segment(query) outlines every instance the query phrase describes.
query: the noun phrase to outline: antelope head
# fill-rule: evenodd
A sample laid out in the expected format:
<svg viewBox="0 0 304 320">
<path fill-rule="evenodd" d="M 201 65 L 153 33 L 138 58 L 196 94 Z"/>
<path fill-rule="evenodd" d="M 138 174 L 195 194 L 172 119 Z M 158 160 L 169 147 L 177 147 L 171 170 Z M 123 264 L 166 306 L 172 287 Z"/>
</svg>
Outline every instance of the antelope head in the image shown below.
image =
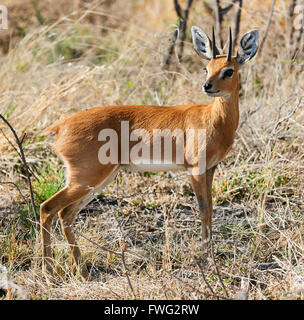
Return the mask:
<svg viewBox="0 0 304 320">
<path fill-rule="evenodd" d="M 194 47 L 198 54 L 209 61 L 209 62 L 206 68 L 208 74 L 207 79 L 202 89 L 208 96 L 229 98 L 232 92 L 238 89 L 238 70 L 248 61 L 254 57 L 258 49 L 258 31 L 254 30 L 247 32 L 242 38 L 240 42 L 240 52 L 236 56 L 232 56 L 232 40 L 231 29 L 229 30 L 228 51 L 227 55 L 225 54 L 220 54 L 217 48 L 213 28 L 212 35 L 212 40 L 208 37 L 206 33 L 194 25 L 191 30 Z"/>
</svg>

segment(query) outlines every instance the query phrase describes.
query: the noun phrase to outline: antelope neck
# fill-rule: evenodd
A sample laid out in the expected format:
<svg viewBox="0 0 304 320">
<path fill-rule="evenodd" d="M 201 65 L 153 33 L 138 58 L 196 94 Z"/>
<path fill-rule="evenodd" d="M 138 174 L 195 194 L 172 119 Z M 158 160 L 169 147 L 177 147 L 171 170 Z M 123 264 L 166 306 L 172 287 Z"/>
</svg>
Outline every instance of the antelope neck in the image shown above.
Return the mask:
<svg viewBox="0 0 304 320">
<path fill-rule="evenodd" d="M 238 93 L 239 89 L 237 84 L 229 97 L 226 98 L 222 97 L 216 97 L 214 101 L 213 110 L 215 116 L 214 119 L 219 122 L 223 125 L 227 125 L 232 128 L 234 132 L 235 132 L 238 126 L 239 120 L 239 100 Z"/>
</svg>

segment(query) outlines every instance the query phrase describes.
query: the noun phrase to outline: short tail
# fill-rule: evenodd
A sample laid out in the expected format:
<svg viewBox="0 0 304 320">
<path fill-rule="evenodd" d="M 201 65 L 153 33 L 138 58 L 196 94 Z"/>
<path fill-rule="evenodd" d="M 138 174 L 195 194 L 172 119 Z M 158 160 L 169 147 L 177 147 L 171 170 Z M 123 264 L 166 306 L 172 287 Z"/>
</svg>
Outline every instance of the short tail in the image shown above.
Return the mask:
<svg viewBox="0 0 304 320">
<path fill-rule="evenodd" d="M 52 133 L 54 135 L 58 135 L 59 131 L 59 125 L 54 125 L 50 127 L 49 127 L 44 130 L 43 131 L 41 134 L 42 135 L 49 134 L 47 133 Z"/>
</svg>

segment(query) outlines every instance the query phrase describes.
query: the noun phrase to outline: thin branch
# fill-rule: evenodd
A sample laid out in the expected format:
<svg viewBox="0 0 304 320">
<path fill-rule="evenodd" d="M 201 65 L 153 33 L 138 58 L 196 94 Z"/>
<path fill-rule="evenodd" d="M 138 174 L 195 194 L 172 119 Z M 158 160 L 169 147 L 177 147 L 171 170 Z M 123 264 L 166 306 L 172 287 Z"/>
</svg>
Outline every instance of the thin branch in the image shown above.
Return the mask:
<svg viewBox="0 0 304 320">
<path fill-rule="evenodd" d="M 136 301 L 136 295 L 131 282 L 129 275 L 129 271 L 126 265 L 125 258 L 125 251 L 127 247 L 127 243 L 124 243 L 121 250 L 122 253 L 121 258 L 122 256 L 122 261 L 124 268 L 125 272 L 124 272 L 127 278 L 128 284 L 130 288 L 134 298 Z"/>
<path fill-rule="evenodd" d="M 178 0 L 174 0 L 174 5 L 176 13 L 177 13 L 178 17 L 182 19 L 183 17 L 182 10 L 178 2 Z"/>
<path fill-rule="evenodd" d="M 120 241 L 121 249 L 121 255 L 122 261 L 124 268 L 124 273 L 126 276 L 128 283 L 129 286 L 133 295 L 133 297 L 136 301 L 136 295 L 129 276 L 129 271 L 126 265 L 125 258 L 125 253 L 128 247 L 127 241 L 126 241 L 124 232 L 120 223 L 115 214 L 114 212 L 114 217 L 118 225 L 120 231 L 121 237 Z"/>
<path fill-rule="evenodd" d="M 179 19 L 178 26 L 173 35 L 166 60 L 166 61 L 163 68 L 168 69 L 169 66 L 171 61 L 171 57 L 174 51 L 179 36 L 181 40 L 178 55 L 178 60 L 181 61 L 183 54 L 184 46 L 184 42 L 186 38 L 187 21 L 188 19 L 191 6 L 192 6 L 193 0 L 188 0 L 187 5 L 185 10 L 182 9 L 178 1 L 179 0 L 174 0 L 174 5 L 176 13 Z"/>
<path fill-rule="evenodd" d="M 222 280 L 221 273 L 220 275 L 219 269 L 216 263 L 214 255 L 214 250 L 213 245 L 211 240 L 211 248 L 210 248 L 212 260 L 213 260 L 213 263 L 215 267 L 217 275 L 218 275 L 218 278 L 223 289 L 225 293 L 227 299 L 229 299 L 229 296 L 226 288 L 223 281 Z"/>
<path fill-rule="evenodd" d="M 223 15 L 221 11 L 220 0 L 216 0 L 216 11 L 215 9 L 216 24 L 217 38 L 218 38 L 220 42 L 219 45 L 220 50 L 224 49 L 223 48 L 222 31 L 222 27 Z"/>
<path fill-rule="evenodd" d="M 220 43 L 220 49 L 223 50 L 224 44 L 223 46 L 222 29 L 222 25 L 225 14 L 227 14 L 234 6 L 238 1 L 238 9 L 236 14 L 233 41 L 233 50 L 234 50 L 238 36 L 240 28 L 241 15 L 243 2 L 242 0 L 232 0 L 230 4 L 223 8 L 221 7 L 220 0 L 216 0 L 216 7 L 215 14 L 216 22 L 217 38 L 219 39 Z"/>
<path fill-rule="evenodd" d="M 217 298 L 219 301 L 219 297 L 217 296 L 208 282 L 205 276 L 204 270 L 203 269 L 199 261 L 195 255 L 193 254 L 192 256 L 195 263 L 196 263 L 200 270 L 204 281 L 212 295 L 213 296 Z"/>
<path fill-rule="evenodd" d="M 293 61 L 295 61 L 300 50 L 301 44 L 301 43 L 303 40 L 304 24 L 304 9 L 302 9 L 302 22 L 297 39 L 296 38 L 296 43 L 294 51 L 292 58 Z"/>
<path fill-rule="evenodd" d="M 119 256 L 123 255 L 119 252 L 116 252 L 104 246 L 99 245 L 99 244 L 92 240 L 88 238 L 80 232 L 76 230 L 74 230 L 74 233 L 77 234 L 89 242 L 93 244 L 103 251 L 106 251 L 112 254 L 114 254 Z"/>
<path fill-rule="evenodd" d="M 241 121 L 239 125 L 238 130 L 240 130 L 243 126 L 249 119 L 250 117 L 260 110 L 263 105 L 264 104 L 260 104 L 259 106 L 254 109 L 249 111 L 246 116 L 246 118 L 245 118 Z"/>
<path fill-rule="evenodd" d="M 220 11 L 222 15 L 224 15 L 230 11 L 230 8 L 231 10 L 234 4 L 237 0 L 233 0 L 235 1 L 232 1 L 232 3 L 224 8 L 220 8 Z"/>
<path fill-rule="evenodd" d="M 276 0 L 272 0 L 270 12 L 267 23 L 264 35 L 260 45 L 259 52 L 261 52 L 265 42 L 268 35 L 269 30 L 272 19 L 273 14 Z"/>
<path fill-rule="evenodd" d="M 196 288 L 190 284 L 181 279 L 177 276 L 175 275 L 171 272 L 165 269 L 164 268 L 164 272 L 168 274 L 170 276 L 174 278 L 183 284 L 189 287 L 193 292 L 195 291 L 199 295 L 205 296 L 206 294 L 200 291 Z M 135 253 L 131 251 L 127 251 L 128 254 L 132 255 L 147 261 L 151 263 L 156 263 L 147 257 L 137 253 L 137 252 Z M 224 300 L 228 298 L 221 296 L 214 294 L 214 293 L 211 287 L 210 288 L 211 295 L 209 296 L 214 296 L 219 299 L 223 299 Z M 201 268 L 201 267 L 198 263 L 200 270 Z M 208 285 L 209 285 L 208 282 L 206 282 L 208 287 Z M 194 255 L 195 254 L 192 254 L 192 258 Z M 205 281 L 207 281 L 205 277 Z M 203 276 L 204 278 L 204 275 Z"/>
<path fill-rule="evenodd" d="M 0 132 L 1 132 L 5 139 L 14 150 L 21 159 L 21 156 L 19 152 L 12 142 L 10 140 L 6 135 L 4 131 L 3 132 L 2 128 L 0 128 Z"/>
<path fill-rule="evenodd" d="M 186 36 L 187 23 L 190 9 L 193 2 L 193 0 L 188 0 L 187 6 L 185 10 L 183 15 L 183 19 L 181 25 L 181 38 L 180 47 L 178 55 L 179 61 L 181 61 L 183 55 L 184 43 Z"/>
<path fill-rule="evenodd" d="M 273 129 L 272 134 L 273 134 L 279 125 L 283 122 L 289 119 L 297 110 L 301 105 L 302 100 L 304 97 L 304 96 L 301 96 L 299 99 L 298 103 L 297 104 L 294 108 L 294 109 L 289 112 L 286 116 L 276 122 Z"/>
<path fill-rule="evenodd" d="M 171 58 L 173 54 L 177 42 L 179 37 L 180 31 L 181 26 L 183 19 L 179 18 L 178 25 L 177 25 L 172 37 L 171 42 L 171 44 L 169 48 L 168 53 L 164 66 L 165 69 L 168 69 L 171 61 Z"/>
<path fill-rule="evenodd" d="M 287 22 L 287 29 L 288 27 L 287 34 L 287 38 L 288 44 L 287 42 L 289 49 L 293 42 L 293 22 L 294 12 L 297 0 L 290 0 L 288 11 Z"/>
<path fill-rule="evenodd" d="M 38 216 L 37 211 L 34 200 L 33 188 L 32 187 L 31 178 L 29 168 L 23 151 L 22 144 L 16 132 L 8 120 L 6 120 L 0 113 L 0 117 L 9 128 L 12 132 L 14 136 L 18 146 L 20 153 L 20 157 L 24 165 L 25 170 L 27 178 L 27 180 L 30 192 L 31 202 L 34 214 L 35 220 L 35 221 L 38 225 Z"/>
<path fill-rule="evenodd" d="M 210 6 L 206 0 L 204 2 L 203 0 L 203 5 L 205 9 L 209 15 L 213 16 L 213 11 L 214 11 L 212 7 Z"/>
<path fill-rule="evenodd" d="M 26 132 L 25 132 L 20 140 L 20 142 L 22 145 L 26 136 Z"/>
<path fill-rule="evenodd" d="M 17 184 L 13 182 L 9 181 L 5 182 L 0 181 L 0 185 L 12 185 L 16 188 L 23 199 L 27 204 L 28 202 L 28 201 L 25 197 L 21 191 L 21 190 Z"/>
<path fill-rule="evenodd" d="M 242 9 L 243 2 L 242 0 L 238 0 L 238 9 L 236 15 L 235 25 L 233 41 L 233 52 L 236 46 L 237 41 L 240 29 L 240 25 Z"/>
<path fill-rule="evenodd" d="M 14 145 L 6 135 L 4 131 L 0 127 L 0 131 L 6 140 L 9 144 L 14 150 L 16 152 L 20 159 L 22 158 L 20 153 Z M 38 178 L 33 170 L 29 167 L 28 166 L 28 171 L 29 169 L 31 175 L 39 182 L 39 178 Z M 26 133 L 25 132 L 20 140 L 20 144 L 22 145 L 25 137 L 26 135 Z"/>
</svg>

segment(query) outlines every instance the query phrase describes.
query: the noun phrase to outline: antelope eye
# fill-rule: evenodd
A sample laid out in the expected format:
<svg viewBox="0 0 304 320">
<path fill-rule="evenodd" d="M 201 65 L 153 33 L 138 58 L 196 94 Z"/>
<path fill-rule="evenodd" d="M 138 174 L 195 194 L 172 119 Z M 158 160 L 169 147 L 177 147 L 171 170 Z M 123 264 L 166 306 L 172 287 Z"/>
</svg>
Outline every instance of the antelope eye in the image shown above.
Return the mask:
<svg viewBox="0 0 304 320">
<path fill-rule="evenodd" d="M 234 70 L 233 69 L 229 69 L 225 71 L 223 77 L 223 79 L 232 77 L 232 76 L 234 72 Z"/>
<path fill-rule="evenodd" d="M 208 72 L 207 67 L 204 67 L 203 69 L 207 74 Z"/>
</svg>

